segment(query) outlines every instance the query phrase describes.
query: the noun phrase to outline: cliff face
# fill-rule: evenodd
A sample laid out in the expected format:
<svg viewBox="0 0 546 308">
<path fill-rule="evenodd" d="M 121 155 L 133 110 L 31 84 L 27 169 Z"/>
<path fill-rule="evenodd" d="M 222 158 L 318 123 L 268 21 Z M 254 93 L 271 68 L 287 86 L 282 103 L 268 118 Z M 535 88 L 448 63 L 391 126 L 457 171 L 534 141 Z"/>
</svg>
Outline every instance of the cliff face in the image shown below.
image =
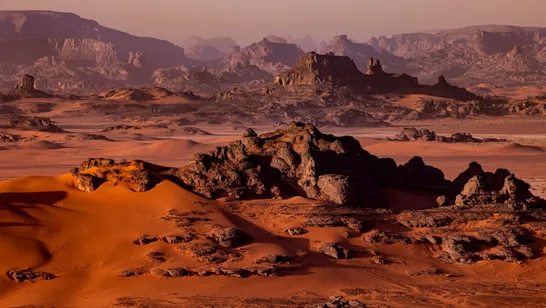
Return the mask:
<svg viewBox="0 0 546 308">
<path fill-rule="evenodd" d="M 228 58 L 230 67 L 239 64 L 245 66 L 249 65 L 254 65 L 267 72 L 276 75 L 295 66 L 298 60 L 304 53 L 298 46 L 294 44 L 275 42 L 270 41 L 266 38 L 261 41 L 253 44 L 240 50 L 240 51 L 233 54 Z"/>
<path fill-rule="evenodd" d="M 315 86 L 327 83 L 338 85 L 352 85 L 357 84 L 363 81 L 364 75 L 359 72 L 355 64 L 350 58 L 345 56 L 323 55 L 311 52 L 301 57 L 294 69 L 290 70 L 279 75 L 275 79 L 275 83 L 282 85 L 313 85 Z"/>
<path fill-rule="evenodd" d="M 386 51 L 378 51 L 368 44 L 364 43 L 358 43 L 351 40 L 345 35 L 340 35 L 322 45 L 319 49 L 319 53 L 326 54 L 330 53 L 337 56 L 346 56 L 351 58 L 361 72 L 366 72 L 368 60 L 370 58 L 381 58 L 385 69 L 391 71 L 404 71 L 404 68 L 406 60 L 395 56 Z"/>
<path fill-rule="evenodd" d="M 130 52 L 141 51 L 147 55 L 151 65 L 160 66 L 174 66 L 187 63 L 188 61 L 184 54 L 184 49 L 167 41 L 151 38 L 133 36 L 129 34 L 102 26 L 95 21 L 85 19 L 71 13 L 63 13 L 48 11 L 0 11 L 0 41 L 55 39 L 70 39 L 74 38 L 85 39 L 90 39 L 106 43 L 111 43 L 115 48 L 117 55 L 120 59 L 127 59 Z"/>
<path fill-rule="evenodd" d="M 421 78 L 431 80 L 442 74 L 452 78 L 459 78 L 462 83 L 489 82 L 499 84 L 507 84 L 534 82 L 543 82 L 546 77 L 542 74 L 546 60 L 543 53 L 546 48 L 546 28 L 530 28 L 492 25 L 490 26 L 476 26 L 459 29 L 420 33 L 398 34 L 388 38 L 384 36 L 370 39 L 369 43 L 373 48 L 391 53 L 408 61 L 408 68 L 405 72 L 416 75 Z"/>
<path fill-rule="evenodd" d="M 350 89 L 351 92 L 368 94 L 381 93 L 397 93 L 432 94 L 439 97 L 451 98 L 463 101 L 481 100 L 482 98 L 469 92 L 465 89 L 450 85 L 444 77 L 440 76 L 438 84 L 431 86 L 420 85 L 418 79 L 409 75 L 388 73 L 384 71 L 380 60 L 371 58 L 367 61 L 366 74 L 361 73 L 351 59 L 345 56 L 325 55 L 310 52 L 302 56 L 294 68 L 275 77 L 275 83 L 281 86 L 296 88 L 300 86 L 311 86 L 317 88 L 333 90 L 344 88 Z"/>
</svg>

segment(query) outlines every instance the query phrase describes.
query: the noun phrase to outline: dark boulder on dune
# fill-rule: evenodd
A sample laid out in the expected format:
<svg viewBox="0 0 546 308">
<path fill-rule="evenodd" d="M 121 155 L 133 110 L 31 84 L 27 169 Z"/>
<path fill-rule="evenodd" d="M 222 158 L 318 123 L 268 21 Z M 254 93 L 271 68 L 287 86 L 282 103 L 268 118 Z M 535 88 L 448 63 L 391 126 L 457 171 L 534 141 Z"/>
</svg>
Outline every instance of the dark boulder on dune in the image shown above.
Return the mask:
<svg viewBox="0 0 546 308">
<path fill-rule="evenodd" d="M 361 148 L 357 140 L 351 137 L 337 137 L 322 133 L 312 125 L 294 122 L 287 128 L 258 136 L 254 133 L 246 133 L 242 139 L 223 147 L 219 147 L 208 153 L 201 153 L 194 156 L 188 166 L 167 172 L 190 189 L 209 198 L 221 198 L 242 199 L 302 196 L 335 204 L 359 204 L 371 206 L 381 206 L 383 202 L 379 193 L 381 187 L 428 189 L 434 188 L 440 192 L 444 187 L 445 182 L 442 171 L 416 162 L 423 159 L 417 158 L 398 168 L 392 159 L 380 159 Z"/>
</svg>

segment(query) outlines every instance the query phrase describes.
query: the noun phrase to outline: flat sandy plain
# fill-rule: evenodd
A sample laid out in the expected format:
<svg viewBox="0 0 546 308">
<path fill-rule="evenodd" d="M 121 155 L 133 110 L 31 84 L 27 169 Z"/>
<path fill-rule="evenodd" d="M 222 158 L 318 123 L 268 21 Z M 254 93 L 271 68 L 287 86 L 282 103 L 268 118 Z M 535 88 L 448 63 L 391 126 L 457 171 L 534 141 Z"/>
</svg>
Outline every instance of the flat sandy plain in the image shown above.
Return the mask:
<svg viewBox="0 0 546 308">
<path fill-rule="evenodd" d="M 47 114 L 66 132 L 102 134 L 114 141 L 89 140 L 81 141 L 66 139 L 67 133 L 17 132 L 25 136 L 36 136 L 33 141 L 0 145 L 0 274 L 13 269 L 34 268 L 56 274 L 57 279 L 15 283 L 4 274 L 0 275 L 0 307 L 305 307 L 327 301 L 329 296 L 338 295 L 359 300 L 370 307 L 546 307 L 546 257 L 519 263 L 483 261 L 470 265 L 446 264 L 432 258 L 421 245 L 379 245 L 364 243 L 360 237 L 345 239 L 344 228 L 311 228 L 309 233 L 292 239 L 279 230 L 299 222 L 279 220 L 274 209 L 295 206 L 304 209 L 317 206 L 316 202 L 300 198 L 236 202 L 240 208 L 256 211 L 263 207 L 263 213 L 252 220 L 246 214 L 227 210 L 235 202 L 207 200 L 166 181 L 147 192 L 136 193 L 123 186 L 111 187 L 104 185 L 91 194 L 75 190 L 68 171 L 89 157 L 105 157 L 117 159 L 139 159 L 165 166 L 184 166 L 191 155 L 240 138 L 243 130 L 227 126 L 197 126 L 213 135 L 166 136 L 153 130 L 138 132 L 138 138 L 127 132 L 100 132 L 104 128 L 117 123 L 96 118 L 67 118 Z M 488 171 L 506 168 L 531 184 L 536 195 L 546 197 L 546 119 L 530 117 L 482 118 L 468 120 L 440 120 L 403 123 L 396 127 L 382 128 L 321 128 L 326 133 L 355 136 L 366 150 L 380 157 L 392 157 L 401 165 L 414 156 L 421 156 L 426 163 L 442 169 L 448 179 L 453 179 L 473 161 L 478 161 Z M 316 240 L 345 240 L 360 251 L 355 259 L 335 261 L 320 255 L 310 255 L 304 268 L 276 277 L 235 278 L 220 276 L 167 279 L 148 274 L 138 277 L 122 278 L 117 275 L 126 268 L 196 266 L 196 261 L 178 253 L 176 247 L 159 241 L 142 247 L 132 242 L 140 234 L 162 235 L 173 232 L 172 227 L 159 219 L 172 209 L 182 212 L 205 211 L 208 218 L 219 224 L 236 227 L 252 235 L 253 243 L 243 248 L 245 258 L 229 266 L 249 266 L 258 257 L 269 254 L 294 254 L 309 247 L 309 242 Z M 510 142 L 479 144 L 447 144 L 432 142 L 392 142 L 381 140 L 399 132 L 402 126 L 426 127 L 439 133 L 468 132 L 477 137 L 505 138 Z M 164 253 L 168 260 L 160 265 L 150 263 L 144 256 L 151 251 Z M 407 275 L 412 271 L 426 270 L 433 267 L 457 275 Z M 391 263 L 382 265 L 372 263 L 371 250 L 389 256 Z M 256 125 L 259 134 L 277 128 Z"/>
</svg>

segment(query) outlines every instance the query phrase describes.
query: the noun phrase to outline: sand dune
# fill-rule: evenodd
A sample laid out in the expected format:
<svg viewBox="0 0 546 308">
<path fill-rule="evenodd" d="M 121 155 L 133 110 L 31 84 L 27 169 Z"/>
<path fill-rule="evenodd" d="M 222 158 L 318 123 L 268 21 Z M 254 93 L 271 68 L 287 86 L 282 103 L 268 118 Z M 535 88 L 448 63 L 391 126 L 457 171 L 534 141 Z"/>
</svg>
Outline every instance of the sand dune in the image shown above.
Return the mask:
<svg viewBox="0 0 546 308">
<path fill-rule="evenodd" d="M 538 146 L 524 145 L 517 143 L 512 143 L 508 145 L 499 146 L 498 148 L 491 149 L 492 152 L 495 152 L 501 154 L 540 154 L 546 152 L 543 148 Z"/>
<path fill-rule="evenodd" d="M 64 146 L 60 144 L 53 142 L 45 140 L 37 140 L 39 141 L 35 141 L 23 144 L 19 146 L 21 149 L 40 150 L 49 150 L 60 149 L 64 148 Z"/>
<path fill-rule="evenodd" d="M 162 157 L 177 155 L 188 155 L 188 153 L 195 153 L 214 147 L 209 145 L 204 144 L 188 139 L 180 139 L 176 140 L 164 140 L 145 142 L 140 145 L 132 147 L 121 146 L 108 151 L 108 155 L 115 156 L 124 156 L 137 158 L 139 157 L 164 156 Z"/>
</svg>

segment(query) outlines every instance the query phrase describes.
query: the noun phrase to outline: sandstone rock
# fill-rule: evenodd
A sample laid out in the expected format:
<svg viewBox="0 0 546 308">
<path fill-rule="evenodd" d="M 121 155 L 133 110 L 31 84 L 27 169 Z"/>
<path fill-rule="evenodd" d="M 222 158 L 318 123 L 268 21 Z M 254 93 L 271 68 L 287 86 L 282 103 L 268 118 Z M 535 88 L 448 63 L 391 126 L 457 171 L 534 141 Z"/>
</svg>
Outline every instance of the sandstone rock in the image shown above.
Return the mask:
<svg viewBox="0 0 546 308">
<path fill-rule="evenodd" d="M 505 204 L 512 208 L 540 208 L 544 207 L 545 201 L 539 198 L 534 197 L 530 191 L 530 185 L 522 180 L 518 179 L 506 169 L 499 169 L 494 173 L 484 172 L 477 163 L 472 163 L 469 168 L 458 177 L 451 185 L 450 189 L 452 193 L 457 193 L 465 180 L 463 188 L 456 197 L 455 204 L 459 206 L 475 206 L 493 204 Z"/>
<path fill-rule="evenodd" d="M 349 202 L 349 196 L 351 195 L 348 190 L 349 190 L 349 180 L 347 176 L 329 174 L 320 176 L 317 184 L 320 191 L 321 198 L 335 203 L 336 204 L 341 205 Z"/>
<path fill-rule="evenodd" d="M 56 133 L 64 132 L 64 130 L 55 125 L 55 124 L 51 119 L 43 117 L 20 116 L 12 115 L 0 115 L 0 128 L 10 129 L 27 130 L 43 131 L 47 132 Z"/>
<path fill-rule="evenodd" d="M 444 195 L 440 196 L 436 199 L 436 201 L 437 205 L 441 207 L 450 205 L 449 204 L 449 201 L 447 197 Z"/>
<path fill-rule="evenodd" d="M 305 229 L 300 227 L 293 227 L 283 230 L 286 233 L 292 236 L 296 236 L 301 235 L 308 233 L 309 232 Z"/>
<path fill-rule="evenodd" d="M 431 166 L 426 165 L 421 157 L 413 157 L 404 165 L 400 167 L 403 174 L 406 185 L 411 188 L 425 190 L 433 192 L 443 193 L 445 190 L 448 183 L 442 171 Z"/>
<path fill-rule="evenodd" d="M 146 258 L 147 257 L 149 261 L 156 263 L 162 263 L 166 261 L 165 254 L 166 253 L 158 252 L 150 252 L 146 254 Z"/>
<path fill-rule="evenodd" d="M 336 259 L 348 259 L 353 256 L 353 252 L 350 250 L 344 247 L 339 243 L 333 242 L 326 242 L 322 243 L 318 243 L 311 248 L 317 252 Z"/>
<path fill-rule="evenodd" d="M 274 264 L 279 263 L 285 263 L 293 261 L 293 258 L 289 256 L 280 255 L 276 255 L 272 254 L 273 255 L 267 255 L 259 258 L 255 261 L 257 264 L 266 263 Z"/>
<path fill-rule="evenodd" d="M 194 237 L 193 236 L 192 234 L 184 234 L 182 235 L 168 235 L 161 238 L 165 243 L 171 244 L 175 244 L 186 243 L 192 241 Z"/>
<path fill-rule="evenodd" d="M 320 308 L 346 308 L 350 307 L 359 308 L 366 308 L 366 305 L 357 300 L 346 300 L 341 296 L 331 296 L 328 302 L 324 304 L 320 304 L 315 307 Z"/>
<path fill-rule="evenodd" d="M 90 192 L 95 191 L 98 185 L 98 179 L 92 175 L 88 174 L 77 174 L 76 177 L 76 185 L 79 190 L 83 192 Z"/>
<path fill-rule="evenodd" d="M 190 269 L 182 267 L 176 267 L 174 268 L 162 269 L 158 269 L 154 270 L 154 274 L 164 277 L 169 278 L 174 278 L 185 277 L 193 275 L 193 273 Z"/>
<path fill-rule="evenodd" d="M 28 280 L 28 281 L 33 282 L 37 279 L 50 280 L 56 278 L 56 276 L 50 273 L 39 271 L 32 269 L 28 269 L 24 270 L 10 270 L 6 272 L 7 276 L 12 280 L 17 281 L 15 282 L 21 283 Z"/>
<path fill-rule="evenodd" d="M 137 237 L 137 238 L 134 242 L 135 244 L 140 245 L 145 245 L 158 241 L 158 238 L 154 236 L 146 235 L 148 234 L 144 234 Z"/>
<path fill-rule="evenodd" d="M 129 269 L 125 270 L 120 273 L 119 274 L 120 277 L 128 278 L 129 277 L 136 277 L 141 276 L 145 274 L 149 273 L 149 272 L 146 268 L 142 267 L 138 268 Z"/>
<path fill-rule="evenodd" d="M 216 224 L 208 234 L 208 236 L 212 238 L 219 243 L 222 247 L 235 248 L 248 244 L 251 240 L 249 236 L 241 231 L 237 229 L 233 228 L 225 228 Z"/>
<path fill-rule="evenodd" d="M 20 89 L 28 91 L 32 91 L 35 90 L 34 83 L 35 80 L 33 76 L 26 74 L 22 76 L 21 83 L 19 87 Z"/>
</svg>

